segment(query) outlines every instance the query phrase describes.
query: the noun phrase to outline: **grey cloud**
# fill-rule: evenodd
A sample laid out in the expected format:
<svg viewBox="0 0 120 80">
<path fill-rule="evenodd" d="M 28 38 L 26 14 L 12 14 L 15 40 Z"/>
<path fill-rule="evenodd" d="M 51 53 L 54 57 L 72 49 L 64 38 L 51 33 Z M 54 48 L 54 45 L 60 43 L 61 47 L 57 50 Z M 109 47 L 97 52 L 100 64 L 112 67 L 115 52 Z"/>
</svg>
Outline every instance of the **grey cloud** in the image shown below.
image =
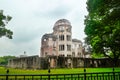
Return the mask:
<svg viewBox="0 0 120 80">
<path fill-rule="evenodd" d="M 24 30 L 24 29 L 20 31 L 14 32 L 13 38 L 13 42 L 21 43 L 25 42 L 23 43 L 28 42 L 38 37 L 40 37 L 41 33 L 38 27 L 38 30 Z"/>
<path fill-rule="evenodd" d="M 63 6 L 59 6 L 59 7 L 55 9 L 55 10 L 50 12 L 49 14 L 56 17 L 57 16 L 58 17 L 62 17 L 69 13 L 70 12 L 70 8 Z"/>
<path fill-rule="evenodd" d="M 39 11 L 34 12 L 34 15 L 41 17 L 45 17 L 43 18 L 48 17 L 62 17 L 68 14 L 69 12 L 70 14 L 71 8 L 70 7 L 63 5 L 59 5 L 61 6 L 58 6 L 53 9 L 52 10 L 43 12 Z"/>
</svg>

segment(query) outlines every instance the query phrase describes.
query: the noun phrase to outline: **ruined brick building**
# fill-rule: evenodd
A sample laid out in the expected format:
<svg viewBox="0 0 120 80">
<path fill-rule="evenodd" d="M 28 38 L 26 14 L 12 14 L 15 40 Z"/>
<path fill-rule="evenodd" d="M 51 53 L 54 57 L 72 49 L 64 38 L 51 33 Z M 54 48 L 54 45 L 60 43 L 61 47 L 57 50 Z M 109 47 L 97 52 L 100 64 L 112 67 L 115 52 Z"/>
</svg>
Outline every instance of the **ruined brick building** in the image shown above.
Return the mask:
<svg viewBox="0 0 120 80">
<path fill-rule="evenodd" d="M 9 61 L 8 65 L 9 67 L 18 68 L 26 68 L 24 69 L 28 68 L 39 69 L 47 68 L 48 66 L 52 68 L 63 67 L 83 67 L 84 63 L 83 58 L 85 57 L 84 50 L 83 45 L 82 47 L 82 42 L 80 40 L 76 39 L 72 39 L 72 28 L 71 24 L 68 20 L 64 19 L 62 19 L 58 20 L 54 25 L 53 28 L 53 32 L 48 34 L 44 34 L 42 37 L 41 41 L 40 56 L 41 57 L 35 56 L 25 56 L 10 60 Z"/>
<path fill-rule="evenodd" d="M 76 39 L 72 39 L 72 28 L 71 24 L 68 20 L 64 19 L 61 19 L 59 20 L 55 23 L 53 28 L 53 32 L 48 34 L 44 34 L 41 41 L 41 57 L 52 56 L 61 56 L 61 55 L 66 57 L 69 56 L 79 57 L 83 57 L 82 48 L 83 50 L 82 43 L 81 41 Z"/>
<path fill-rule="evenodd" d="M 41 57 L 50 57 L 50 65 L 51 67 L 55 67 L 58 66 L 58 57 L 64 57 L 66 58 L 63 63 L 64 63 L 64 66 L 71 67 L 73 67 L 73 62 L 71 58 L 69 57 L 74 57 L 78 58 L 76 57 L 83 58 L 84 56 L 82 42 L 80 40 L 76 39 L 72 39 L 72 28 L 71 24 L 68 20 L 64 19 L 62 19 L 58 20 L 54 25 L 53 28 L 53 32 L 48 34 L 44 34 L 42 37 L 41 44 L 41 54 L 40 52 Z M 62 58 L 61 62 L 63 60 Z M 59 66 L 61 66 L 60 64 Z M 52 58 L 53 57 L 55 58 Z"/>
</svg>

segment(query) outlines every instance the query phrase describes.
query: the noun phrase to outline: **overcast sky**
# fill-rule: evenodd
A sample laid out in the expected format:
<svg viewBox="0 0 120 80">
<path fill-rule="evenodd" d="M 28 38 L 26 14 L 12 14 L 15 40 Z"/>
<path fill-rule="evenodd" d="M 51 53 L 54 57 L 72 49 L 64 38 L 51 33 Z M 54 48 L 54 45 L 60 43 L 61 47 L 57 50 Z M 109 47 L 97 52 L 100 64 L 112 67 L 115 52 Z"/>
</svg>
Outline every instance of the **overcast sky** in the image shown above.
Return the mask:
<svg viewBox="0 0 120 80">
<path fill-rule="evenodd" d="M 13 39 L 9 39 L 5 37 L 0 38 L 0 56 L 4 56 L 8 55 L 17 56 L 22 55 L 26 50 L 26 54 L 30 56 L 33 55 L 38 55 L 40 54 L 41 38 L 45 33 L 49 33 L 53 32 L 53 27 L 56 21 L 60 19 L 66 19 L 70 21 L 72 26 L 72 37 L 75 38 L 79 39 L 83 41 L 84 36 L 85 38 L 84 29 L 84 16 L 87 15 L 86 5 L 86 1 L 88 0 L 0 0 L 0 10 L 4 10 L 4 14 L 12 16 L 12 20 L 10 21 L 6 27 L 11 30 L 13 31 Z"/>
</svg>

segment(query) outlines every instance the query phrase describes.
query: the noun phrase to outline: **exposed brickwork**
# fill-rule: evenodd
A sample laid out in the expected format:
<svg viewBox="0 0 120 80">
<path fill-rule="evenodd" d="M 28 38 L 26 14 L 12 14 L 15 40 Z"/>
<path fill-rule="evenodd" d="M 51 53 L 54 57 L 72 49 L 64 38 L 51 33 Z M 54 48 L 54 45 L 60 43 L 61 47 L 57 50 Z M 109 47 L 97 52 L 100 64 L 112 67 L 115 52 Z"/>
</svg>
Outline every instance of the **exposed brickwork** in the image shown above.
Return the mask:
<svg viewBox="0 0 120 80">
<path fill-rule="evenodd" d="M 68 20 L 64 19 L 61 19 L 59 20 L 55 23 L 53 27 L 53 31 L 52 33 L 43 35 L 41 42 L 41 54 L 40 52 L 41 57 L 51 56 L 52 55 L 57 56 L 64 55 L 65 57 L 70 56 L 79 57 L 83 57 L 83 53 L 84 54 L 82 51 L 83 47 L 82 48 L 82 43 L 81 41 L 76 39 L 72 39 L 72 28 L 71 24 Z"/>
</svg>

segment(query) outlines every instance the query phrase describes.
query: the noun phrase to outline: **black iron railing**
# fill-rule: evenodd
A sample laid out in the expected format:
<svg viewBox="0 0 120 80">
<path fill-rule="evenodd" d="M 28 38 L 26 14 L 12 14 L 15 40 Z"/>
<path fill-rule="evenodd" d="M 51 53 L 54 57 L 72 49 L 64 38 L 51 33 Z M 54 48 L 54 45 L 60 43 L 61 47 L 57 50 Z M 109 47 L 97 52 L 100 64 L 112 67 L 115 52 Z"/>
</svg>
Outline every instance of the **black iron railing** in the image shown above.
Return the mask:
<svg viewBox="0 0 120 80">
<path fill-rule="evenodd" d="M 0 74 L 0 80 L 120 80 L 120 72 L 97 72 L 99 73 L 95 72 L 93 73 L 82 73 L 68 74 Z"/>
</svg>

